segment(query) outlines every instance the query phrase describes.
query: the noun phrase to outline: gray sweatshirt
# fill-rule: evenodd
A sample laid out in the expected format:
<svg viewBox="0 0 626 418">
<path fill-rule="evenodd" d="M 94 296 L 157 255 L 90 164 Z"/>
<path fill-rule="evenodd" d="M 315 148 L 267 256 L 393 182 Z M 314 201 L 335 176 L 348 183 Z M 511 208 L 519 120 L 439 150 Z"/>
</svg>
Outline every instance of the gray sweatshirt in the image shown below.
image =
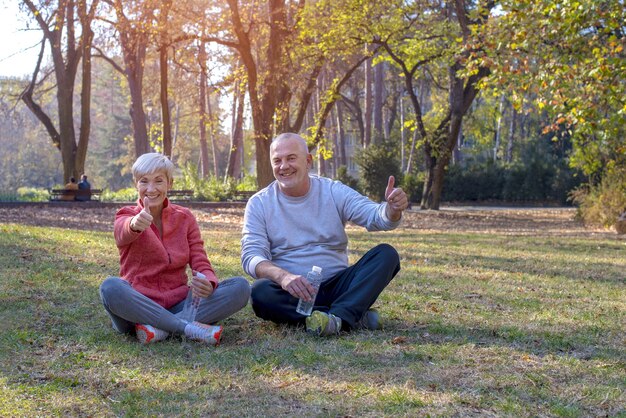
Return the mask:
<svg viewBox="0 0 626 418">
<path fill-rule="evenodd" d="M 295 198 L 284 195 L 279 189 L 277 182 L 273 182 L 269 186 L 255 194 L 248 202 L 245 212 L 241 243 L 242 247 L 241 261 L 244 271 L 256 279 L 255 267 L 261 262 L 268 260 L 290 273 L 304 276 L 315 265 L 321 267 L 324 281 L 348 267 L 348 240 L 344 227 L 348 221 L 364 227 L 369 231 L 389 230 L 397 227 L 401 221 L 393 222 L 386 217 L 386 202 L 378 204 L 338 181 L 309 174 L 311 190 L 304 196 Z"/>
</svg>

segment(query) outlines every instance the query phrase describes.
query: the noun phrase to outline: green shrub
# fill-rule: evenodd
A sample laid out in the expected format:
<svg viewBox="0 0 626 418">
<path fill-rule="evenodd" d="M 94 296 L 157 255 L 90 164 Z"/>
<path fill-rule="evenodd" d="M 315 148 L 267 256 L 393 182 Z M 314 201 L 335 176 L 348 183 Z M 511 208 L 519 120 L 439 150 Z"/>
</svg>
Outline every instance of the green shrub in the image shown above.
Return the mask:
<svg viewBox="0 0 626 418">
<path fill-rule="evenodd" d="M 491 160 L 480 162 L 469 160 L 462 164 L 451 166 L 445 178 L 442 199 L 446 201 L 473 201 L 496 200 L 512 202 L 556 202 L 567 205 L 569 193 L 581 184 L 582 175 L 568 167 L 567 160 L 556 155 L 552 152 L 548 144 L 534 142 L 525 147 L 519 161 L 512 164 L 508 164 Z"/>
<path fill-rule="evenodd" d="M 256 176 L 250 175 L 245 175 L 238 181 L 234 180 L 232 181 L 236 181 L 236 191 L 257 191 L 258 187 L 257 183 Z"/>
<path fill-rule="evenodd" d="M 47 189 L 40 188 L 26 187 L 21 187 L 17 189 L 17 201 L 34 202 L 44 202 L 49 200 L 49 193 Z"/>
<path fill-rule="evenodd" d="M 394 175 L 397 185 L 402 184 L 402 175 L 399 162 L 397 158 L 399 154 L 394 144 L 390 142 L 382 142 L 361 150 L 357 154 L 355 160 L 359 166 L 360 178 L 359 183 L 364 193 L 374 200 L 380 201 L 384 199 L 384 195 L 389 176 Z"/>
<path fill-rule="evenodd" d="M 344 184 L 358 191 L 359 189 L 358 180 L 348 174 L 346 165 L 342 165 L 337 168 L 336 176 L 336 180 L 340 181 Z"/>
<path fill-rule="evenodd" d="M 473 201 L 497 199 L 502 199 L 502 192 L 504 184 L 504 171 L 502 167 L 491 162 L 480 164 L 473 164 L 465 166 L 457 165 L 450 167 L 444 181 L 443 199 L 447 201 Z"/>
<path fill-rule="evenodd" d="M 599 185 L 595 186 L 587 185 L 579 188 L 571 193 L 572 200 L 579 205 L 578 212 L 578 216 L 587 225 L 593 226 L 610 227 L 615 224 L 620 214 L 626 211 L 626 167 L 613 168 L 609 167 Z"/>
<path fill-rule="evenodd" d="M 138 198 L 138 194 L 136 188 L 132 187 L 128 187 L 130 188 L 121 189 L 117 191 L 113 191 L 106 189 L 103 190 L 101 197 L 101 201 L 120 202 L 135 202 Z"/>
<path fill-rule="evenodd" d="M 245 176 L 242 180 L 238 181 L 233 178 L 227 178 L 226 180 L 212 176 L 205 178 L 201 177 L 195 165 L 188 163 L 182 169 L 182 177 L 175 180 L 175 189 L 190 189 L 194 191 L 194 199 L 205 201 L 226 201 L 234 196 L 235 191 L 253 191 L 257 190 L 256 178 L 252 176 Z"/>
<path fill-rule="evenodd" d="M 403 179 L 402 186 L 403 189 L 409 198 L 409 202 L 421 202 L 422 193 L 423 191 L 424 181 L 422 177 L 414 174 L 406 174 Z"/>
</svg>

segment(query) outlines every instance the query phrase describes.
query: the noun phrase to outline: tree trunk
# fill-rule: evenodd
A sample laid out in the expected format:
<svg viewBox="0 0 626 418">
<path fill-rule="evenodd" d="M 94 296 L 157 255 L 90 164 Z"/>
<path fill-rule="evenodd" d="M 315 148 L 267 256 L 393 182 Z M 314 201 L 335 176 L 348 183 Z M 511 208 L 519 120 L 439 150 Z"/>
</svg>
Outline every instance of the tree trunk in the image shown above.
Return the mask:
<svg viewBox="0 0 626 418">
<path fill-rule="evenodd" d="M 172 157 L 172 134 L 170 109 L 168 95 L 168 56 L 167 49 L 169 44 L 168 31 L 168 22 L 169 12 L 172 4 L 172 0 L 163 0 L 161 3 L 161 8 L 159 16 L 159 31 L 160 35 L 159 58 L 160 80 L 160 97 L 162 118 L 163 154 Z"/>
<path fill-rule="evenodd" d="M 213 175 L 217 178 L 219 174 L 219 163 L 217 157 L 217 147 L 215 139 L 216 135 L 216 131 L 215 126 L 216 121 L 214 115 L 212 111 L 211 96 L 211 90 L 207 88 L 207 101 L 209 134 L 211 145 L 213 164 Z"/>
<path fill-rule="evenodd" d="M 462 125 L 460 130 L 459 128 L 459 133 L 457 137 L 457 141 L 455 147 L 453 148 L 452 161 L 453 164 L 458 164 L 462 161 L 463 157 L 463 155 L 461 151 L 461 149 L 463 142 L 463 129 Z"/>
<path fill-rule="evenodd" d="M 79 2 L 78 6 L 79 16 L 81 22 L 82 34 L 82 72 L 81 95 L 81 120 L 75 167 L 77 174 L 76 179 L 84 173 L 90 134 L 91 120 L 90 116 L 91 94 L 92 77 L 91 66 L 91 47 L 94 34 L 90 26 L 91 21 L 93 18 L 94 8 L 88 15 L 85 2 Z"/>
<path fill-rule="evenodd" d="M 372 68 L 371 59 L 367 59 L 365 62 L 365 83 L 364 88 L 365 92 L 364 107 L 363 117 L 364 131 L 364 136 L 363 140 L 362 147 L 366 148 L 370 145 L 372 137 L 372 112 L 373 108 L 372 97 Z"/>
<path fill-rule="evenodd" d="M 383 126 L 383 115 L 384 91 L 385 61 L 378 63 L 374 68 L 374 80 L 373 103 L 373 125 L 372 140 L 379 143 L 383 141 L 384 137 Z"/>
<path fill-rule="evenodd" d="M 405 140 L 404 117 L 404 106 L 403 101 L 404 103 L 403 97 L 404 95 L 402 91 L 399 96 L 400 120 L 400 139 L 401 147 L 400 151 L 401 167 L 402 173 L 406 174 L 410 172 L 406 169 L 405 160 L 405 146 L 406 148 Z"/>
<path fill-rule="evenodd" d="M 244 108 L 245 92 L 243 88 L 241 88 L 241 80 L 236 78 L 234 83 L 233 94 L 232 124 L 229 156 L 229 160 L 226 172 L 226 177 L 236 178 L 238 179 L 242 177 L 243 135 L 243 120 Z"/>
<path fill-rule="evenodd" d="M 344 116 L 343 113 L 343 102 L 338 102 L 336 106 L 337 136 L 338 160 L 336 166 L 346 166 L 347 162 L 346 154 L 345 139 L 345 131 L 343 123 Z"/>
<path fill-rule="evenodd" d="M 252 113 L 256 154 L 257 183 L 259 188 L 267 186 L 273 179 L 273 174 L 270 163 L 269 150 L 274 127 L 274 116 L 279 103 L 285 103 L 278 94 L 285 93 L 286 73 L 289 67 L 283 61 L 287 27 L 284 0 L 272 0 L 268 1 L 270 20 L 270 32 L 267 47 L 267 71 L 268 77 L 264 78 L 263 83 L 259 86 L 259 80 L 249 32 L 245 29 L 241 19 L 237 0 L 227 0 L 231 13 L 231 20 L 238 43 L 237 50 L 246 69 L 248 86 L 248 91 Z"/>
<path fill-rule="evenodd" d="M 493 162 L 497 161 L 497 154 L 500 146 L 501 140 L 501 130 L 503 114 L 505 98 L 505 96 L 501 95 L 498 108 L 498 114 L 497 121 L 495 129 L 494 137 L 493 158 Z"/>
<path fill-rule="evenodd" d="M 513 106 L 511 109 L 511 116 L 508 135 L 507 145 L 506 149 L 505 160 L 507 163 L 511 163 L 512 159 L 514 140 L 517 122 L 517 118 L 518 114 Z"/>
<path fill-rule="evenodd" d="M 44 50 L 43 46 L 30 84 L 21 95 L 22 99 L 46 128 L 54 144 L 61 152 L 64 181 L 68 182 L 70 177 L 78 177 L 84 170 L 90 126 L 89 115 L 90 101 L 90 54 L 88 53 L 83 69 L 85 73 L 81 90 L 81 97 L 83 101 L 81 105 L 81 131 L 78 148 L 74 124 L 73 93 L 78 67 L 83 53 L 90 50 L 93 35 L 90 28 L 98 1 L 94 1 L 88 14 L 84 3 L 76 4 L 73 0 L 59 1 L 57 9 L 45 9 L 45 5 L 39 10 L 31 0 L 23 0 L 44 34 L 44 42 L 48 41 L 51 48 L 51 53 L 57 85 L 56 93 L 59 131 L 40 106 L 35 103 L 32 95 L 35 87 Z M 83 27 L 81 36 L 77 41 L 75 23 L 75 14 L 78 9 L 80 23 Z M 53 18 L 48 20 L 43 17 L 47 10 Z"/>
<path fill-rule="evenodd" d="M 168 94 L 168 62 L 167 51 L 164 46 L 159 52 L 160 84 L 160 96 L 163 137 L 163 154 L 172 157 L 172 139 L 171 118 Z"/>
<path fill-rule="evenodd" d="M 132 124 L 136 158 L 143 154 L 151 151 L 146 124 L 146 118 L 143 101 L 143 80 L 145 59 L 149 33 L 147 28 L 153 20 L 153 5 L 144 2 L 144 7 L 139 18 L 133 21 L 129 20 L 124 11 L 124 3 L 120 0 L 115 0 L 113 5 L 118 21 L 116 25 L 119 35 L 120 44 L 125 68 L 120 70 L 110 59 L 115 68 L 122 71 L 127 80 L 131 97 L 130 115 Z"/>
<path fill-rule="evenodd" d="M 151 151 L 151 149 L 148 137 L 147 124 L 146 116 L 143 107 L 142 78 L 137 76 L 132 68 L 127 68 L 126 77 L 128 82 L 131 99 L 131 104 L 129 112 L 132 124 L 135 150 L 135 158 Z"/>
<path fill-rule="evenodd" d="M 207 58 L 206 54 L 205 45 L 202 41 L 199 46 L 199 50 L 198 59 L 200 67 L 199 88 L 199 100 L 198 104 L 199 108 L 199 138 L 201 155 L 200 156 L 200 164 L 201 176 L 204 178 L 208 177 L 210 172 L 209 163 L 207 137 L 206 127 L 208 122 L 206 113 L 207 107 L 207 95 L 206 91 L 207 81 L 206 62 Z"/>
<path fill-rule="evenodd" d="M 397 117 L 399 102 L 401 99 L 401 94 L 403 94 L 395 89 L 394 90 L 392 98 L 392 102 L 390 106 L 390 109 L 387 121 L 384 125 L 385 129 L 384 136 L 387 141 L 390 137 L 390 133 L 392 132 L 395 121 Z"/>
<path fill-rule="evenodd" d="M 441 202 L 441 196 L 446 171 L 461 128 L 463 118 L 475 98 L 478 91 L 476 86 L 479 80 L 487 76 L 490 71 L 486 68 L 480 68 L 477 73 L 468 78 L 466 82 L 457 76 L 458 71 L 462 68 L 458 62 L 449 68 L 449 109 L 448 113 L 431 136 L 425 141 L 424 152 L 426 167 L 426 177 L 422 197 L 421 208 L 438 210 Z"/>
</svg>

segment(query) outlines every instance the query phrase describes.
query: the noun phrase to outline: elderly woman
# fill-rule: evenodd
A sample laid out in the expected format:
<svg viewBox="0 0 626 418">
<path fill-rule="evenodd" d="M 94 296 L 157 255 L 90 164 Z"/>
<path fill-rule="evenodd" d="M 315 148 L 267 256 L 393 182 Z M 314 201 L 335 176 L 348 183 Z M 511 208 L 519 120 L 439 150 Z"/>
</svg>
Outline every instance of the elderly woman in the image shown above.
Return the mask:
<svg viewBox="0 0 626 418">
<path fill-rule="evenodd" d="M 139 196 L 136 206 L 123 207 L 117 212 L 114 227 L 114 235 L 120 255 L 120 277 L 109 277 L 100 285 L 100 294 L 104 307 L 112 321 L 113 328 L 120 333 L 135 333 L 139 341 L 144 344 L 160 341 L 175 333 L 210 345 L 218 345 L 222 331 L 222 326 L 211 325 L 237 312 L 247 304 L 250 292 L 249 282 L 241 276 L 219 282 L 204 249 L 204 245 L 197 222 L 189 209 L 168 202 L 167 195 L 173 183 L 173 164 L 166 156 L 156 153 L 148 153 L 139 157 L 132 167 L 133 176 Z M 191 288 L 194 296 L 201 297 L 195 321 L 190 321 L 181 317 L 189 289 L 186 269 L 189 264 L 192 271 Z"/>
</svg>

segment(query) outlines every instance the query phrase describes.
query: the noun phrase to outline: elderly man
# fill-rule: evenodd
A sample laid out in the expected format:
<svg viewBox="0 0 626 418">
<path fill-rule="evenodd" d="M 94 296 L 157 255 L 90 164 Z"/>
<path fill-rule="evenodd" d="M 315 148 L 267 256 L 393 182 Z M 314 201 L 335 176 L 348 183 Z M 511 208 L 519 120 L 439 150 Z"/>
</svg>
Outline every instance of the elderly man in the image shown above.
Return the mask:
<svg viewBox="0 0 626 418">
<path fill-rule="evenodd" d="M 372 231 L 393 229 L 398 226 L 403 212 L 408 206 L 407 196 L 402 189 L 394 187 L 394 177 L 390 177 L 385 193 L 386 202 L 378 204 L 338 181 L 309 174 L 313 160 L 305 140 L 296 133 L 284 133 L 275 138 L 270 146 L 270 157 L 275 181 L 252 197 L 246 206 L 242 240 L 242 267 L 255 280 L 251 292 L 252 308 L 258 317 L 278 323 L 297 325 L 304 324 L 308 332 L 321 336 L 337 335 L 342 331 L 361 328 L 376 329 L 381 326 L 377 311 L 369 309 L 400 268 L 399 255 L 389 244 L 381 244 L 368 251 L 356 264 L 348 266 L 348 240 L 344 227 L 348 220 Z M 311 300 L 315 290 L 304 277 L 313 265 L 322 267 L 323 282 L 314 303 L 314 311 L 307 317 L 295 311 L 299 299 Z"/>
</svg>

